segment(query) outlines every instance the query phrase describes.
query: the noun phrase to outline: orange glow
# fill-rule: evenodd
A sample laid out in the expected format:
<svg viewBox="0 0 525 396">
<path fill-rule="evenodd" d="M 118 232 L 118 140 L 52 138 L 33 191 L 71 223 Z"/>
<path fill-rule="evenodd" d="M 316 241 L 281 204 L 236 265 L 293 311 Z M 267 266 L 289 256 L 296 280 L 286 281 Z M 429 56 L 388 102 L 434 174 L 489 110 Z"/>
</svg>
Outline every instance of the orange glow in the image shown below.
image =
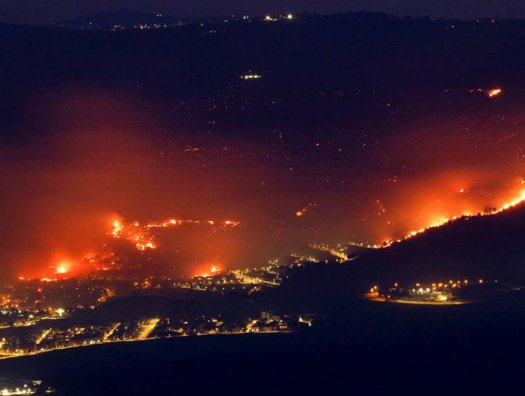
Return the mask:
<svg viewBox="0 0 525 396">
<path fill-rule="evenodd" d="M 70 272 L 73 266 L 73 263 L 69 260 L 64 259 L 57 262 L 55 269 L 55 274 L 61 275 L 66 274 Z"/>
<path fill-rule="evenodd" d="M 126 224 L 118 220 L 113 220 L 113 229 L 111 234 L 114 238 L 126 240 L 134 244 L 137 249 L 143 251 L 147 249 L 155 249 L 156 245 L 153 240 L 151 235 L 137 222 Z"/>
<path fill-rule="evenodd" d="M 302 251 L 310 242 L 343 243 L 355 240 L 387 245 L 419 234 L 468 213 L 510 209 L 525 187 L 523 111 L 504 100 L 511 94 L 510 88 L 493 82 L 487 86 L 473 85 L 472 95 L 462 93 L 453 112 L 448 112 L 450 96 L 442 106 L 428 106 L 428 118 L 416 108 L 399 113 L 401 124 L 392 123 L 379 132 L 365 117 L 346 133 L 346 117 L 341 117 L 343 124 L 326 125 L 327 133 L 302 136 L 294 125 L 275 125 L 267 141 L 256 134 L 217 133 L 213 136 L 188 134 L 185 130 L 158 133 L 152 111 L 134 96 L 123 97 L 110 91 L 74 89 L 50 95 L 50 99 L 27 110 L 38 111 L 35 118 L 53 122 L 42 128 L 57 131 L 17 148 L 8 146 L 2 153 L 4 184 L 9 199 L 4 209 L 8 219 L 3 246 L 3 272 L 26 279 L 45 278 L 49 280 L 85 275 L 89 271 L 116 269 L 111 260 L 84 261 L 88 250 L 92 256 L 115 254 L 122 268 L 155 267 L 167 274 L 188 275 L 211 272 L 212 263 L 250 267 L 264 263 L 270 258 Z M 243 220 L 243 232 L 230 232 L 240 224 L 235 219 Z M 61 268 L 62 258 L 68 258 L 73 265 Z M 480 100 L 490 106 L 477 109 Z M 219 229 L 231 234 L 223 237 Z M 312 125 L 312 132 L 321 127 Z"/>
<path fill-rule="evenodd" d="M 116 239 L 122 239 L 133 243 L 137 249 L 143 251 L 147 249 L 156 249 L 158 245 L 154 237 L 150 231 L 152 229 L 159 229 L 185 225 L 206 225 L 223 230 L 227 230 L 232 229 L 240 225 L 239 221 L 226 220 L 222 222 L 218 222 L 213 220 L 208 220 L 204 221 L 200 220 L 184 220 L 171 218 L 158 223 L 149 223 L 143 226 L 141 226 L 139 222 L 129 223 L 122 222 L 117 220 L 113 221 L 113 229 L 110 234 Z"/>
<path fill-rule="evenodd" d="M 194 277 L 208 277 L 212 276 L 217 275 L 224 272 L 225 270 L 223 266 L 219 264 L 213 263 L 215 264 L 209 265 L 209 264 L 203 267 L 201 267 L 201 269 L 195 273 Z"/>
<path fill-rule="evenodd" d="M 121 218 L 110 220 L 111 229 L 105 234 L 112 238 L 129 243 L 141 252 L 159 249 L 158 239 L 162 240 L 162 236 L 157 234 L 156 231 L 173 227 L 180 227 L 185 225 L 195 227 L 207 227 L 213 234 L 217 231 L 229 231 L 239 226 L 240 222 L 232 220 L 217 221 L 213 220 L 183 220 L 171 218 L 159 223 L 151 223 L 127 222 Z M 113 269 L 122 269 L 120 265 L 115 263 L 112 255 L 116 252 L 106 253 L 92 251 L 72 258 L 64 258 L 63 253 L 55 254 L 55 258 L 49 261 L 45 270 L 40 269 L 19 275 L 18 279 L 22 281 L 38 279 L 43 282 L 52 282 L 76 276 L 87 274 L 92 271 L 105 271 Z M 213 266 L 207 266 L 205 271 L 201 271 L 207 276 L 219 273 L 223 270 L 222 266 L 214 264 Z"/>
<path fill-rule="evenodd" d="M 55 278 L 42 277 L 40 280 L 40 281 L 45 282 L 55 282 L 58 280 Z"/>
<path fill-rule="evenodd" d="M 411 231 L 401 238 L 396 240 L 389 240 L 384 242 L 381 247 L 386 248 L 392 245 L 392 244 L 401 242 L 412 238 L 424 233 L 429 230 L 435 228 L 442 226 L 448 223 L 456 220 L 461 217 L 475 217 L 469 212 L 465 212 L 458 216 L 454 216 L 450 218 L 443 218 L 434 222 L 427 226 L 417 230 Z M 525 189 L 523 189 L 516 198 L 510 201 L 502 203 L 500 207 L 488 212 L 479 213 L 479 214 L 475 216 L 489 216 L 500 213 L 507 210 L 517 206 L 525 201 Z"/>
<path fill-rule="evenodd" d="M 494 89 L 490 89 L 487 91 L 487 95 L 489 98 L 493 98 L 498 96 L 502 94 L 503 90 L 500 88 L 492 88 Z"/>
<path fill-rule="evenodd" d="M 67 267 L 63 265 L 61 265 L 56 268 L 56 273 L 59 274 L 64 274 L 68 272 L 69 271 Z"/>
<path fill-rule="evenodd" d="M 313 202 L 309 202 L 305 207 L 301 209 L 296 211 L 295 214 L 297 217 L 301 217 L 305 215 L 309 210 L 316 207 L 317 205 L 317 203 Z"/>
</svg>

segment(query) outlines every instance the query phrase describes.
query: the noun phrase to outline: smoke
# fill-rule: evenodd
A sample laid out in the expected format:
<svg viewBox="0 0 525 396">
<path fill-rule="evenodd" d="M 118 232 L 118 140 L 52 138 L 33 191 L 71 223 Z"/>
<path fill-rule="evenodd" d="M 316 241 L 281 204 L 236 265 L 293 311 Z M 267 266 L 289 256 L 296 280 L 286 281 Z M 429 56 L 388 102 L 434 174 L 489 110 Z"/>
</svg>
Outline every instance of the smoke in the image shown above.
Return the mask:
<svg viewBox="0 0 525 396">
<path fill-rule="evenodd" d="M 120 216 L 126 220 L 147 223 L 172 217 L 184 219 L 213 220 L 241 219 L 243 231 L 233 231 L 219 237 L 213 229 L 203 226 L 196 230 L 182 226 L 171 235 L 163 236 L 163 248 L 174 253 L 147 259 L 157 270 L 168 267 L 171 273 L 193 273 L 191 267 L 204 262 L 224 262 L 231 264 L 252 264 L 268 255 L 266 237 L 260 231 L 267 219 L 265 206 L 270 204 L 268 192 L 261 189 L 260 181 L 270 179 L 273 172 L 263 164 L 247 163 L 241 156 L 231 157 L 228 153 L 228 139 L 208 139 L 206 146 L 188 144 L 199 139 L 189 139 L 186 131 L 172 131 L 168 134 L 152 126 L 136 98 L 97 90 L 72 89 L 39 96 L 28 107 L 36 110 L 32 115 L 41 134 L 17 146 L 3 147 L 1 165 L 3 170 L 1 178 L 6 201 L 2 209 L 2 245 L 5 275 L 40 276 L 62 260 L 78 262 L 84 257 L 100 252 L 108 242 L 113 220 Z M 236 149 L 250 151 L 249 147 L 241 143 Z"/>
<path fill-rule="evenodd" d="M 111 226 L 111 219 L 114 213 L 131 214 L 138 217 L 152 214 L 148 208 L 162 206 L 167 199 L 161 187 L 169 177 L 173 186 L 181 186 L 183 175 L 170 171 L 171 167 L 162 163 L 154 136 L 148 136 L 147 126 L 140 117 L 140 112 L 125 98 L 116 98 L 104 92 L 79 91 L 59 92 L 38 103 L 36 116 L 45 126 L 43 134 L 26 145 L 2 152 L 2 182 L 7 200 L 2 213 L 5 221 L 2 228 L 7 270 L 13 262 L 18 271 L 40 271 L 59 257 L 80 257 L 98 249 L 102 245 Z"/>
<path fill-rule="evenodd" d="M 141 260 L 157 273 L 193 275 L 212 265 L 222 268 L 259 265 L 276 256 L 301 251 L 308 243 L 364 241 L 377 243 L 401 237 L 414 230 L 441 222 L 443 218 L 481 212 L 490 207 L 500 207 L 522 193 L 524 173 L 521 149 L 524 144 L 517 117 L 498 118 L 488 111 L 477 119 L 428 121 L 421 120 L 374 138 L 375 144 L 351 146 L 353 137 L 327 142 L 320 136 L 310 142 L 308 137 L 272 133 L 271 139 L 262 139 L 258 131 L 211 135 L 162 127 L 154 121 L 156 117 L 136 96 L 76 88 L 37 95 L 24 109 L 38 133 L 0 148 L 0 161 L 3 204 L 0 208 L 0 246 L 2 253 L 2 275 L 40 276 L 56 269 L 61 262 L 73 263 L 111 248 L 110 235 L 114 218 L 143 224 L 164 221 L 168 218 L 241 222 L 240 226 L 225 233 L 206 226 L 184 226 L 155 235 L 162 248 L 153 252 L 135 252 L 131 259 L 132 246 L 128 245 L 126 256 L 128 260 Z"/>
</svg>

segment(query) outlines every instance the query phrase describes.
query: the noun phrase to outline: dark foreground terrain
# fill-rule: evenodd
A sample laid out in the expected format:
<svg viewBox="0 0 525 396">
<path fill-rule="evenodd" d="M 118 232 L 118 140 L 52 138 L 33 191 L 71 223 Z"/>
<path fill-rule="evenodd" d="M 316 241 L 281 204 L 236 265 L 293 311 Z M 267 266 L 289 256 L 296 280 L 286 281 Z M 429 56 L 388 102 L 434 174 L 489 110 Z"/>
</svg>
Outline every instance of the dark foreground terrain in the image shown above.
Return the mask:
<svg viewBox="0 0 525 396">
<path fill-rule="evenodd" d="M 523 370 L 522 354 L 525 325 L 522 297 L 510 296 L 502 301 L 472 305 L 441 307 L 406 306 L 377 303 L 356 303 L 338 318 L 334 318 L 307 331 L 295 334 L 191 337 L 177 339 L 115 344 L 67 350 L 0 362 L 1 377 L 42 378 L 65 395 L 137 395 L 178 394 L 189 391 L 193 394 L 401 394 L 520 394 Z"/>
</svg>

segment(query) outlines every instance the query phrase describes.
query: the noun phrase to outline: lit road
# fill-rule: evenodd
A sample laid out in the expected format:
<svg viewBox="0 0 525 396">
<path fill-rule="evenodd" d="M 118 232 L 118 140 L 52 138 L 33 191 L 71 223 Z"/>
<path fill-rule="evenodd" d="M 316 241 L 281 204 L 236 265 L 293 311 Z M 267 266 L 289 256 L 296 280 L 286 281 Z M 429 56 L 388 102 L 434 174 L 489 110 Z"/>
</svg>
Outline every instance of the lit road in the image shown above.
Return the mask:
<svg viewBox="0 0 525 396">
<path fill-rule="evenodd" d="M 152 318 L 154 319 L 149 319 L 145 324 L 141 326 L 140 331 L 137 337 L 137 340 L 143 340 L 148 338 L 155 328 L 160 320 L 159 318 Z"/>
<path fill-rule="evenodd" d="M 103 340 L 104 342 L 108 340 L 113 334 L 120 325 L 120 323 L 116 323 L 115 325 L 108 329 L 104 335 L 103 336 Z"/>
<path fill-rule="evenodd" d="M 35 340 L 35 344 L 38 345 L 48 336 L 51 331 L 51 329 L 48 329 L 44 330 L 40 336 L 40 337 Z"/>
</svg>

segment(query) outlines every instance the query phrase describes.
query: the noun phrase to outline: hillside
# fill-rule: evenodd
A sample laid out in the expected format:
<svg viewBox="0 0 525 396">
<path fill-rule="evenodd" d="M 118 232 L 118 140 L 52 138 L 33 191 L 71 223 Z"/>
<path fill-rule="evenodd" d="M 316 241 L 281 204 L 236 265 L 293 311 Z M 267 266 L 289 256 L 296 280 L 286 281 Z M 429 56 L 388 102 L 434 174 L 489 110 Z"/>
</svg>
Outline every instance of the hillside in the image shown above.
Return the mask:
<svg viewBox="0 0 525 396">
<path fill-rule="evenodd" d="M 456 221 L 428 231 L 416 238 L 410 239 L 387 248 L 371 252 L 357 261 L 359 278 L 375 282 L 381 281 L 396 282 L 436 281 L 451 279 L 495 279 L 515 284 L 525 283 L 525 252 L 523 245 L 525 230 L 525 205 L 522 204 L 516 207 L 492 216 L 464 217 Z"/>
<path fill-rule="evenodd" d="M 133 11 L 122 10 L 120 11 L 99 13 L 81 16 L 73 19 L 69 19 L 55 24 L 54 25 L 62 28 L 71 29 L 102 30 L 110 30 L 116 27 L 123 28 L 132 28 L 140 25 L 175 26 L 182 21 L 180 18 L 173 16 L 166 16 L 144 13 Z"/>
<path fill-rule="evenodd" d="M 525 252 L 523 245 L 525 230 L 525 204 L 491 216 L 464 217 L 440 227 L 432 229 L 418 236 L 382 249 L 370 250 L 360 258 L 343 264 L 332 263 L 312 265 L 294 270 L 282 286 L 262 296 L 262 301 L 271 302 L 304 311 L 339 312 L 347 307 L 353 307 L 357 299 L 374 284 L 391 285 L 396 282 L 404 286 L 418 282 L 425 283 L 448 281 L 449 279 L 496 280 L 502 285 L 518 286 L 525 283 Z"/>
</svg>

